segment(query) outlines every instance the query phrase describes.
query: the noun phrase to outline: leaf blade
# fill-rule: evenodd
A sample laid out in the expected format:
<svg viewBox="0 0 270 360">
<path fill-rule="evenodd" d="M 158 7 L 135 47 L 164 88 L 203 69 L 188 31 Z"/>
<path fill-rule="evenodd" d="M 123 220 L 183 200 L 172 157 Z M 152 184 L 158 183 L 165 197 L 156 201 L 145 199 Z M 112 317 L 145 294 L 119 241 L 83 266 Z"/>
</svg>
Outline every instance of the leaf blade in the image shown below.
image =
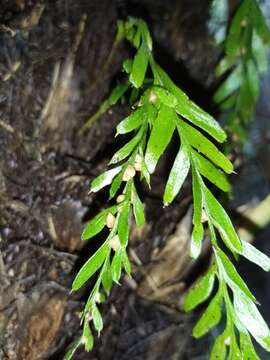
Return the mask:
<svg viewBox="0 0 270 360">
<path fill-rule="evenodd" d="M 72 290 L 75 291 L 82 287 L 91 277 L 102 265 L 108 253 L 109 249 L 108 244 L 105 242 L 86 262 L 79 271 L 72 283 Z"/>
<path fill-rule="evenodd" d="M 152 69 L 158 84 L 162 85 L 166 88 L 177 98 L 178 102 L 176 109 L 179 114 L 196 125 L 201 128 L 216 139 L 217 141 L 222 142 L 226 140 L 226 134 L 216 120 L 210 115 L 194 104 L 182 90 L 176 86 L 167 74 L 159 65 L 155 63 L 151 63 Z"/>
<path fill-rule="evenodd" d="M 132 197 L 133 211 L 136 223 L 139 226 L 143 226 L 145 223 L 145 221 L 144 206 L 140 199 L 138 195 L 134 185 L 133 186 L 132 193 Z"/>
<path fill-rule="evenodd" d="M 94 304 L 92 308 L 92 312 L 91 312 L 95 329 L 100 333 L 102 331 L 103 327 L 103 322 L 102 317 L 98 308 L 95 304 Z"/>
<path fill-rule="evenodd" d="M 268 351 L 270 351 L 270 332 L 268 327 L 258 310 L 256 306 L 250 299 L 240 292 L 236 292 L 234 295 L 234 307 L 238 317 L 242 323 L 256 340 L 262 347 Z"/>
<path fill-rule="evenodd" d="M 190 248 L 190 254 L 193 259 L 197 259 L 199 256 L 201 252 L 202 243 L 204 235 L 204 231 L 202 223 L 197 225 L 195 225 L 192 232 Z"/>
<path fill-rule="evenodd" d="M 222 190 L 222 191 L 227 192 L 230 190 L 230 185 L 225 175 L 218 169 L 209 161 L 198 153 L 194 151 L 192 151 L 192 155 L 194 158 L 198 169 L 201 174 L 216 186 Z"/>
<path fill-rule="evenodd" d="M 184 300 L 184 302 L 183 307 L 184 311 L 188 312 L 192 310 L 207 299 L 210 295 L 213 289 L 215 279 L 215 275 L 212 269 L 211 269 L 203 276 L 202 276 L 188 292 Z"/>
<path fill-rule="evenodd" d="M 108 170 L 101 174 L 92 181 L 90 189 L 90 192 L 96 192 L 108 185 L 110 185 L 114 177 L 121 171 L 122 167 L 123 166 L 118 166 L 118 167 Z"/>
<path fill-rule="evenodd" d="M 146 110 L 144 106 L 143 106 L 139 108 L 130 115 L 121 121 L 117 126 L 117 134 L 125 134 L 130 132 L 138 128 L 142 123 L 145 117 Z"/>
<path fill-rule="evenodd" d="M 163 153 L 168 145 L 172 137 L 173 133 L 175 129 L 175 114 L 174 110 L 164 105 L 162 105 L 153 126 L 147 146 L 145 157 L 145 163 L 147 167 L 150 174 L 154 172 L 158 161 L 160 157 Z"/>
<path fill-rule="evenodd" d="M 142 43 L 133 61 L 131 75 L 130 73 L 129 79 L 131 83 L 132 83 L 134 87 L 139 88 L 142 84 L 144 80 L 148 64 L 148 51 L 147 46 L 143 43 Z"/>
<path fill-rule="evenodd" d="M 203 183 L 202 188 L 204 201 L 208 216 L 211 218 L 215 226 L 218 230 L 222 239 L 228 248 L 233 252 L 241 254 L 242 250 L 242 245 L 240 240 L 236 232 L 228 215 L 222 206 Z"/>
<path fill-rule="evenodd" d="M 222 298 L 219 293 L 217 293 L 208 306 L 203 314 L 199 320 L 196 324 L 193 330 L 193 335 L 195 338 L 199 338 L 206 334 L 208 332 L 220 322 L 222 313 L 221 314 Z"/>
<path fill-rule="evenodd" d="M 129 156 L 141 139 L 144 129 L 145 128 L 141 127 L 135 136 L 121 148 L 115 153 L 109 163 L 110 164 L 115 164 L 123 160 Z"/>
<path fill-rule="evenodd" d="M 106 219 L 109 212 L 113 214 L 117 213 L 118 206 L 116 205 L 102 211 L 98 214 L 86 224 L 82 233 L 81 238 L 83 240 L 88 240 L 98 234 L 105 227 L 106 223 Z"/>
<path fill-rule="evenodd" d="M 181 146 L 176 157 L 168 178 L 166 185 L 165 190 L 163 197 L 163 201 L 165 206 L 172 202 L 179 192 L 188 174 L 190 167 L 190 162 L 187 149 L 185 146 Z"/>
<path fill-rule="evenodd" d="M 118 285 L 121 275 L 121 271 L 122 257 L 122 253 L 120 248 L 114 255 L 111 265 L 112 278 L 114 282 L 116 282 Z"/>
<path fill-rule="evenodd" d="M 246 284 L 238 273 L 234 266 L 222 250 L 218 249 L 214 250 L 216 257 L 218 266 L 222 274 L 225 281 L 230 287 L 234 293 L 238 293 L 240 291 L 245 294 L 245 296 L 255 303 L 256 299 L 250 291 Z"/>
<path fill-rule="evenodd" d="M 178 124 L 180 130 L 180 134 L 183 133 L 185 137 L 188 141 L 192 147 L 193 147 L 210 159 L 211 161 L 222 169 L 229 174 L 233 172 L 233 166 L 232 164 L 223 153 L 219 151 L 217 147 L 197 130 L 181 120 Z"/>
<path fill-rule="evenodd" d="M 129 222 L 130 206 L 130 202 L 125 202 L 122 207 L 121 210 L 118 223 L 118 233 L 122 247 L 126 247 L 128 243 L 129 233 Z"/>
<path fill-rule="evenodd" d="M 251 244 L 245 241 L 242 241 L 242 253 L 241 255 L 248 259 L 250 261 L 254 263 L 260 267 L 265 271 L 269 272 L 270 270 L 270 258 L 266 255 L 260 251 L 255 247 Z"/>
</svg>

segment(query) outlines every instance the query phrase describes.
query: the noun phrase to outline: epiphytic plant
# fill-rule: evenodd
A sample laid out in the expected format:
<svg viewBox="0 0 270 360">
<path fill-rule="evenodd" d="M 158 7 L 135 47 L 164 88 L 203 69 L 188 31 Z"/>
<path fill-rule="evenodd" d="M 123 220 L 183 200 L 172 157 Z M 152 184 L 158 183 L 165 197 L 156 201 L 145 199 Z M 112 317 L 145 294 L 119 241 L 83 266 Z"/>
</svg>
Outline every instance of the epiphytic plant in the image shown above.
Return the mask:
<svg viewBox="0 0 270 360">
<path fill-rule="evenodd" d="M 184 310 L 189 311 L 205 301 L 214 292 L 214 296 L 200 319 L 194 327 L 193 334 L 196 338 L 202 336 L 219 323 L 225 308 L 226 322 L 225 328 L 216 340 L 212 350 L 211 359 L 225 359 L 227 353 L 230 359 L 258 359 L 249 336 L 252 335 L 266 350 L 270 350 L 270 332 L 265 322 L 258 311 L 255 298 L 235 268 L 231 258 L 237 259 L 240 254 L 269 272 L 270 259 L 251 245 L 240 240 L 227 213 L 208 187 L 210 183 L 227 193 L 230 188 L 226 175 L 233 172 L 233 166 L 213 142 L 223 143 L 226 139 L 226 134 L 215 120 L 192 101 L 188 97 L 156 62 L 153 56 L 151 37 L 146 23 L 140 19 L 130 18 L 126 21 L 119 21 L 117 38 L 127 39 L 136 49 L 135 57 L 125 61 L 123 67 L 128 79 L 114 89 L 110 97 L 101 106 L 98 115 L 107 110 L 109 106 L 116 103 L 129 88 L 132 113 L 119 123 L 116 129 L 117 135 L 130 134 L 130 140 L 113 155 L 107 170 L 92 181 L 90 192 L 98 192 L 106 186 L 110 186 L 110 199 L 115 204 L 98 213 L 86 226 L 82 234 L 82 240 L 89 240 L 102 231 L 107 232 L 107 238 L 100 247 L 81 268 L 74 280 L 72 287 L 73 292 L 80 289 L 95 273 L 97 277 L 81 316 L 83 333 L 66 357 L 70 359 L 78 346 L 83 345 L 88 352 L 93 346 L 92 327 L 100 334 L 103 327 L 100 305 L 111 290 L 113 283 L 119 284 L 122 271 L 131 274 L 131 267 L 127 253 L 131 215 L 139 227 L 145 223 L 144 206 L 139 196 L 134 179 L 150 184 L 151 177 L 161 156 L 170 142 L 174 133 L 180 138 L 180 145 L 166 184 L 163 199 L 165 206 L 169 205 L 178 194 L 189 172 L 192 176 L 194 210 L 193 215 L 193 230 L 191 236 L 190 254 L 195 260 L 200 255 L 202 242 L 206 231 L 210 236 L 213 253 L 212 263 L 208 271 L 189 292 L 184 301 Z M 93 122 L 93 117 L 88 121 Z"/>
<path fill-rule="evenodd" d="M 259 76 L 267 70 L 268 64 L 268 59 L 267 55 L 269 51 L 270 41 L 270 33 L 265 19 L 256 0 L 242 0 L 229 26 L 229 30 L 224 42 L 224 54 L 216 69 L 216 75 L 220 77 L 225 75 L 224 79 L 221 83 L 214 96 L 215 102 L 219 104 L 221 110 L 225 112 L 226 125 L 229 132 L 235 137 L 242 142 L 246 139 L 246 135 L 247 125 L 252 117 L 259 94 Z"/>
</svg>

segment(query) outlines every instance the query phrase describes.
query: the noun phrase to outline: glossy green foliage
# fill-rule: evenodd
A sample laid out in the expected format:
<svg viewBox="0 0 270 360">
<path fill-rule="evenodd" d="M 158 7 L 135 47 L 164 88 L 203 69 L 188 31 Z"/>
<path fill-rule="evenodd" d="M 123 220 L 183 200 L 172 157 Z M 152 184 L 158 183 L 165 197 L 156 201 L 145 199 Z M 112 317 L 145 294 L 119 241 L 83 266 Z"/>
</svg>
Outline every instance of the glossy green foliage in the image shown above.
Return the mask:
<svg viewBox="0 0 270 360">
<path fill-rule="evenodd" d="M 82 234 L 82 239 L 94 241 L 94 236 L 102 232 L 105 240 L 79 271 L 73 282 L 72 290 L 77 291 L 92 278 L 92 288 L 84 310 L 81 315 L 83 333 L 67 356 L 69 360 L 78 346 L 83 345 L 86 351 L 92 350 L 93 344 L 92 327 L 99 334 L 104 327 L 99 304 L 104 302 L 114 283 L 119 284 L 123 272 L 131 275 L 131 266 L 128 256 L 128 243 L 132 224 L 142 227 L 145 223 L 145 209 L 137 188 L 139 181 L 145 181 L 150 188 L 151 178 L 173 137 L 178 137 L 179 143 L 164 189 L 163 202 L 166 207 L 178 196 L 185 181 L 189 175 L 192 180 L 193 206 L 193 227 L 191 238 L 190 254 L 195 259 L 200 256 L 205 234 L 209 234 L 214 255 L 209 269 L 188 292 L 183 305 L 185 311 L 193 310 L 197 306 L 209 301 L 207 308 L 195 326 L 193 332 L 194 337 L 201 337 L 220 322 L 224 307 L 227 320 L 224 332 L 216 339 L 210 359 L 225 359 L 228 354 L 229 359 L 246 358 L 251 354 L 255 360 L 256 356 L 249 334 L 253 336 L 265 349 L 269 349 L 269 331 L 256 306 L 256 300 L 236 269 L 226 252 L 230 252 L 236 259 L 240 254 L 265 270 L 270 271 L 270 259 L 251 245 L 241 242 L 227 213 L 209 188 L 212 184 L 226 193 L 231 189 L 226 176 L 233 172 L 233 165 L 216 145 L 215 141 L 222 143 L 226 138 L 225 132 L 213 117 L 196 105 L 170 78 L 167 74 L 155 61 L 152 51 L 152 41 L 146 23 L 140 19 L 130 18 L 126 21 L 119 21 L 117 36 L 129 41 L 137 50 L 133 59 L 126 60 L 123 67 L 127 77 L 127 82 L 117 87 L 105 104 L 114 104 L 128 90 L 132 113 L 117 124 L 116 135 L 125 135 L 129 140 L 112 156 L 108 169 L 92 181 L 89 193 L 95 193 L 109 186 L 109 195 L 113 205 L 102 211 L 87 223 Z M 238 88 L 229 81 L 224 87 L 227 95 Z M 228 65 L 224 59 L 222 65 L 224 72 L 232 66 L 232 61 Z M 260 25 L 260 35 L 266 31 L 264 26 Z M 97 113 L 101 114 L 105 108 L 103 103 Z M 221 90 L 219 94 L 220 99 L 225 98 Z M 237 70 L 235 76 L 240 79 Z M 236 329 L 241 336 L 236 336 Z M 257 92 L 254 86 L 253 95 Z"/>
<path fill-rule="evenodd" d="M 169 175 L 166 186 L 163 199 L 165 206 L 172 202 L 179 192 L 188 174 L 190 167 L 190 163 L 188 150 L 185 146 L 181 146 L 177 155 L 176 156 L 174 163 Z"/>
<path fill-rule="evenodd" d="M 214 269 L 212 267 L 207 273 L 207 274 L 200 278 L 193 287 L 192 287 L 187 295 L 184 300 L 184 304 L 183 307 L 185 311 L 189 311 L 194 309 L 195 308 L 200 304 L 209 298 L 213 289 L 215 277 Z"/>
<path fill-rule="evenodd" d="M 251 118 L 254 112 L 255 106 L 259 93 L 259 80 L 260 74 L 264 73 L 267 69 L 268 62 L 267 57 L 270 45 L 270 33 L 264 17 L 256 0 L 242 0 L 234 15 L 233 19 L 230 25 L 227 36 L 224 42 L 224 55 L 217 67 L 215 75 L 223 77 L 221 83 L 215 94 L 214 99 L 222 111 L 226 112 L 227 126 L 228 131 L 241 142 L 245 141 L 247 125 Z"/>
<path fill-rule="evenodd" d="M 145 163 L 150 174 L 154 172 L 157 164 L 160 157 L 164 152 L 171 139 L 176 126 L 174 117 L 175 113 L 173 109 L 163 104 L 162 104 L 158 112 L 158 114 L 154 122 L 150 136 L 147 146 L 145 157 Z"/>
<path fill-rule="evenodd" d="M 102 247 L 100 247 L 98 251 L 91 257 L 89 259 L 83 266 L 75 278 L 72 285 L 72 290 L 77 290 L 82 287 L 85 283 L 102 265 L 105 259 L 109 252 L 109 248 L 107 244 L 105 242 Z"/>
<path fill-rule="evenodd" d="M 218 292 L 215 296 L 210 302 L 204 313 L 196 324 L 193 330 L 193 336 L 196 338 L 202 337 L 204 335 L 208 332 L 220 322 L 222 313 L 222 308 L 221 310 L 222 302 L 222 294 Z"/>
</svg>

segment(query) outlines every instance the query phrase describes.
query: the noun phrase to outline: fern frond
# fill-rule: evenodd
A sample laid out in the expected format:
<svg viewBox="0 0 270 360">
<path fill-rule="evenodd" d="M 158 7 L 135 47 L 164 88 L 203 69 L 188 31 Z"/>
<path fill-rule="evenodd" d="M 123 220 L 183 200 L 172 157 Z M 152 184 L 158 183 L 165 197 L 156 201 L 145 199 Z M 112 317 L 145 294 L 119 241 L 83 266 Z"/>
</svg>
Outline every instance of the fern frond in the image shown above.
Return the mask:
<svg viewBox="0 0 270 360">
<path fill-rule="evenodd" d="M 211 359 L 225 359 L 227 352 L 230 359 L 243 358 L 257 358 L 249 334 L 262 346 L 270 352 L 270 333 L 256 306 L 256 299 L 240 276 L 227 253 L 236 258 L 240 255 L 259 265 L 265 270 L 270 270 L 270 259 L 248 244 L 240 240 L 226 211 L 212 193 L 205 181 L 207 179 L 223 191 L 229 191 L 230 187 L 226 175 L 233 172 L 233 165 L 215 145 L 215 141 L 223 143 L 227 135 L 214 118 L 189 99 L 187 95 L 173 82 L 167 74 L 155 61 L 152 50 L 152 40 L 146 24 L 142 19 L 131 18 L 118 24 L 122 34 L 137 50 L 135 57 L 125 62 L 124 67 L 128 77 L 129 85 L 136 89 L 135 101 L 132 106 L 133 112 L 117 125 L 117 135 L 130 134 L 130 140 L 114 154 L 109 164 L 110 168 L 91 182 L 90 193 L 99 191 L 106 186 L 110 186 L 110 198 L 115 200 L 115 205 L 102 211 L 86 225 L 81 238 L 87 241 L 106 228 L 108 236 L 102 245 L 83 266 L 74 280 L 72 290 L 77 291 L 96 273 L 97 277 L 81 317 L 84 331 L 75 346 L 84 345 L 87 351 L 93 347 L 93 339 L 89 322 L 99 334 L 103 327 L 100 306 L 110 292 L 113 283 L 119 283 L 122 272 L 131 273 L 131 267 L 127 253 L 131 215 L 139 227 L 145 223 L 144 205 L 139 197 L 134 179 L 136 177 L 150 185 L 151 176 L 155 171 L 158 162 L 171 140 L 174 133 L 179 137 L 180 146 L 166 183 L 163 200 L 165 206 L 169 205 L 179 193 L 188 173 L 192 173 L 194 207 L 191 246 L 191 256 L 195 258 L 199 257 L 205 232 L 209 231 L 213 252 L 212 265 L 208 271 L 187 294 L 183 307 L 188 312 L 208 299 L 214 290 L 214 282 L 218 283 L 217 290 L 202 316 L 194 327 L 193 333 L 194 337 L 201 337 L 220 322 L 224 307 L 227 319 L 225 328 L 214 344 Z M 235 24 L 230 36 L 235 37 Z M 238 56 L 237 51 L 229 56 Z M 248 4 L 252 4 L 251 0 L 244 0 Z M 264 29 L 262 36 L 268 37 Z M 205 224 L 203 217 L 207 219 Z"/>
</svg>

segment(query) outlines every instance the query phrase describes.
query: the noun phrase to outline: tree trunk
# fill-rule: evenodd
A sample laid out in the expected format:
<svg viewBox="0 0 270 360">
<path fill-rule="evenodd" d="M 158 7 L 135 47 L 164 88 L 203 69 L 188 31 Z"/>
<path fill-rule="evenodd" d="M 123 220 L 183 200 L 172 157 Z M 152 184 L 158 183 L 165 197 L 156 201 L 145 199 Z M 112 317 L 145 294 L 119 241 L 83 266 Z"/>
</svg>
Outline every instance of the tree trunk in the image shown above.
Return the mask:
<svg viewBox="0 0 270 360">
<path fill-rule="evenodd" d="M 92 284 L 79 293 L 69 295 L 71 283 L 77 270 L 95 249 L 98 239 L 83 246 L 79 237 L 85 221 L 107 204 L 107 193 L 87 196 L 89 181 L 104 169 L 114 149 L 122 143 L 114 138 L 115 124 L 130 111 L 126 104 L 114 107 L 95 122 L 83 135 L 79 130 L 110 92 L 117 79 L 122 77 L 121 68 L 122 62 L 132 51 L 125 42 L 115 46 L 114 40 L 117 18 L 130 15 L 142 17 L 148 22 L 154 38 L 155 54 L 158 60 L 178 84 L 184 88 L 194 100 L 208 110 L 214 83 L 213 70 L 218 54 L 207 34 L 206 24 L 210 1 L 191 0 L 117 0 L 48 0 L 41 4 L 38 0 L 3 0 L 0 9 L 0 131 L 0 177 L 2 254 L 0 258 L 0 359 L 62 359 L 71 343 L 80 335 L 79 314 Z M 170 162 L 176 147 L 174 143 L 163 158 L 152 183 L 152 192 L 143 187 L 140 192 L 146 203 L 147 224 L 141 233 L 133 227 L 129 250 L 134 272 L 134 279 L 123 278 L 121 287 L 115 287 L 107 302 L 102 308 L 106 326 L 90 355 L 79 349 L 75 359 L 147 359 L 193 359 L 206 342 L 199 342 L 197 347 L 192 343 L 191 332 L 193 317 L 181 313 L 181 296 L 196 277 L 203 272 L 209 261 L 207 244 L 200 263 L 192 264 L 187 256 L 190 229 L 191 207 L 190 182 L 186 184 L 180 196 L 167 210 L 162 208 L 162 193 Z"/>
</svg>

